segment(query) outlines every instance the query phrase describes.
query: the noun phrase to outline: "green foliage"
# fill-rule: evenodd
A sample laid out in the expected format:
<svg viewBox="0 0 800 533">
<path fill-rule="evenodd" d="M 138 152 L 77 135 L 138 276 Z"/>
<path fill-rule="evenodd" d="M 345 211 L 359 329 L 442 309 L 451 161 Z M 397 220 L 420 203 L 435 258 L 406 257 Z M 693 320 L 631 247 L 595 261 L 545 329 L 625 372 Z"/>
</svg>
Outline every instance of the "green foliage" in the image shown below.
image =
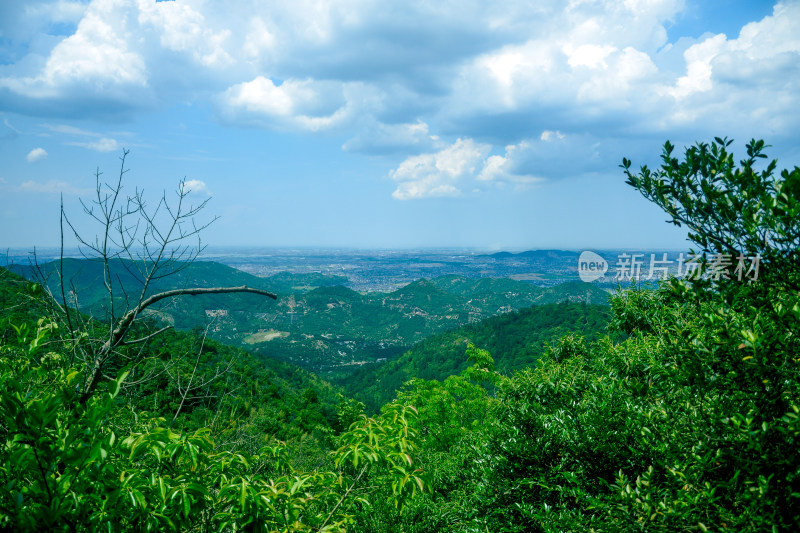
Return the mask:
<svg viewBox="0 0 800 533">
<path fill-rule="evenodd" d="M 54 352 L 34 359 L 27 348 L 2 345 L 0 349 L 0 454 L 0 528 L 20 531 L 99 530 L 177 531 L 198 529 L 220 531 L 344 531 L 353 520 L 352 507 L 367 504 L 362 495 L 365 475 L 375 487 L 388 487 L 391 501 L 398 507 L 427 487 L 422 472 L 415 465 L 415 429 L 408 424 L 415 413 L 414 408 L 392 403 L 378 419 L 363 417 L 339 437 L 339 447 L 332 456 L 329 469 L 298 470 L 292 466 L 285 443 L 267 445 L 254 454 L 217 450 L 209 429 L 177 433 L 164 425 L 165 420 L 139 415 L 136 431 L 126 434 L 118 422 L 126 420 L 117 400 L 128 373 L 124 371 L 104 390 L 82 403 L 75 391 L 82 377 Z"/>
<path fill-rule="evenodd" d="M 630 161 L 623 162 L 630 182 L 669 213 L 676 223 L 686 224 L 703 252 L 759 254 L 765 259 L 758 282 L 735 279 L 671 281 L 655 291 L 625 290 L 612 298 L 612 328 L 630 336 L 618 345 L 605 338 L 591 343 L 571 336 L 555 343 L 537 366 L 502 382 L 493 414 L 496 422 L 487 433 L 488 457 L 479 515 L 472 523 L 479 529 L 511 531 L 794 531 L 800 528 L 800 464 L 796 450 L 800 428 L 800 378 L 798 374 L 800 297 L 796 291 L 798 219 L 785 216 L 796 211 L 795 170 L 774 178 L 775 162 L 760 172 L 753 167 L 765 144 L 753 141 L 748 147 L 748 158 L 736 169 L 725 140 L 718 139 L 711 148 L 703 144 L 688 149 L 683 163 L 671 158 L 672 145 L 665 146 L 664 166 L 655 174 L 644 168 L 638 176 L 629 172 Z"/>
<path fill-rule="evenodd" d="M 719 302 L 710 302 L 694 312 L 681 305 L 663 306 L 653 318 L 660 326 L 655 333 L 641 332 L 616 347 L 604 340 L 589 344 L 563 341 L 535 370 L 527 370 L 502 384 L 496 426 L 489 443 L 494 452 L 488 474 L 492 490 L 485 524 L 529 531 L 555 531 L 592 528 L 597 531 L 674 531 L 679 529 L 755 531 L 796 529 L 799 523 L 793 510 L 800 502 L 800 463 L 793 449 L 798 439 L 798 386 L 795 325 L 784 329 L 755 309 L 746 314 L 722 310 Z M 747 344 L 750 331 L 745 324 L 772 331 L 752 356 Z M 768 359 L 781 359 L 780 367 L 769 364 Z M 616 301 L 615 308 L 624 310 L 624 304 Z M 637 303 L 628 293 L 626 301 Z"/>
<path fill-rule="evenodd" d="M 28 323 L 48 314 L 49 309 L 48 300 L 44 297 L 42 287 L 4 268 L 0 268 L 0 340 L 10 341 L 18 336 L 17 328 L 28 327 Z"/>
<path fill-rule="evenodd" d="M 757 167 L 759 161 L 768 158 L 764 151 L 767 146 L 763 140 L 751 140 L 746 146 L 747 157 L 736 164 L 733 154 L 728 151 L 731 141 L 717 137 L 712 144 L 702 143 L 686 148 L 683 161 L 673 156 L 675 146 L 668 142 L 664 145 L 661 167 L 654 171 L 644 166 L 637 175 L 630 171 L 631 162 L 624 158 L 622 166 L 630 184 L 670 215 L 674 224 L 688 226 L 689 238 L 705 252 L 729 254 L 735 256 L 760 254 L 764 263 L 763 278 L 770 286 L 784 286 L 796 291 L 800 285 L 800 208 L 800 168 L 784 169 L 776 176 L 777 160 L 772 160 L 761 171 Z"/>
<path fill-rule="evenodd" d="M 515 312 L 510 312 L 425 339 L 399 357 L 376 368 L 367 368 L 339 382 L 352 394 L 365 402 L 370 409 L 376 409 L 390 398 L 406 381 L 415 378 L 444 380 L 447 376 L 459 374 L 468 368 L 470 356 L 475 357 L 478 352 L 470 351 L 465 358 L 464 353 L 470 342 L 482 347 L 493 355 L 496 369 L 503 374 L 509 374 L 534 364 L 549 342 L 572 332 L 579 332 L 591 338 L 599 335 L 605 330 L 610 314 L 607 306 L 578 303 L 563 303 L 538 305 Z"/>
<path fill-rule="evenodd" d="M 466 523 L 465 516 L 475 512 L 482 474 L 482 456 L 485 446 L 484 432 L 491 422 L 489 407 L 493 402 L 487 390 L 473 379 L 476 375 L 482 384 L 493 384 L 503 378 L 490 370 L 494 363 L 488 352 L 469 344 L 466 356 L 473 363 L 462 375 L 451 376 L 442 381 L 416 379 L 410 380 L 398 394 L 399 403 L 416 406 L 417 415 L 412 420 L 413 427 L 418 433 L 419 458 L 430 490 L 407 503 L 400 514 L 378 503 L 373 495 L 373 512 L 356 516 L 356 531 L 386 532 L 403 531 L 419 532 L 428 531 L 453 531 Z"/>
<path fill-rule="evenodd" d="M 206 426 L 213 431 L 219 446 L 245 448 L 253 453 L 263 444 L 265 434 L 283 440 L 293 441 L 312 434 L 316 440 L 324 440 L 324 431 L 338 425 L 337 408 L 341 391 L 302 369 L 276 360 L 255 356 L 239 348 L 229 346 L 204 338 L 202 332 L 191 333 L 167 331 L 149 341 L 145 349 L 150 356 L 131 371 L 131 384 L 125 386 L 120 397 L 131 413 L 145 412 L 171 420 L 180 407 L 180 416 L 172 423 L 175 430 L 193 431 Z M 182 403 L 182 393 L 191 382 L 195 387 Z"/>
</svg>

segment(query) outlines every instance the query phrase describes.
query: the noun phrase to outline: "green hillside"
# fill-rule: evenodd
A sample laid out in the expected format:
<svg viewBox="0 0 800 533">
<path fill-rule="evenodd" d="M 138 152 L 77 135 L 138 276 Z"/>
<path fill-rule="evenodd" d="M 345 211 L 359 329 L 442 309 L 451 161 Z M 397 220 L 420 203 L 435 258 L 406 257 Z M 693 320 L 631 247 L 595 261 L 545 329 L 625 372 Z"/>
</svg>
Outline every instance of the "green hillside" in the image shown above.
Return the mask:
<svg viewBox="0 0 800 533">
<path fill-rule="evenodd" d="M 209 335 L 216 340 L 245 347 L 261 355 L 288 361 L 331 378 L 347 376 L 366 364 L 378 363 L 395 357 L 417 342 L 431 335 L 500 314 L 533 305 L 566 301 L 606 304 L 609 293 L 593 285 L 574 281 L 545 289 L 519 280 L 450 276 L 416 281 L 389 293 L 377 292 L 362 294 L 340 285 L 346 278 L 338 276 L 280 273 L 263 279 L 217 263 L 199 261 L 180 267 L 176 274 L 154 280 L 147 294 L 175 288 L 195 286 L 247 286 L 277 292 L 277 302 L 255 295 L 205 295 L 168 299 L 146 311 L 151 318 L 183 330 L 208 326 Z M 77 302 L 81 310 L 100 319 L 107 317 L 108 299 L 103 283 L 103 265 L 96 261 L 69 259 L 64 261 L 64 277 L 68 282 L 68 301 Z M 142 279 L 133 263 L 117 260 L 110 263 L 117 310 L 125 308 L 126 298 L 133 299 L 141 292 Z M 41 265 L 39 272 L 58 299 L 60 293 L 56 261 Z M 30 267 L 14 266 L 15 271 L 32 278 L 35 273 Z"/>
<path fill-rule="evenodd" d="M 218 420 L 220 430 L 232 420 L 237 420 L 237 431 L 240 437 L 247 433 L 265 434 L 284 439 L 330 427 L 337 424 L 336 410 L 342 391 L 297 366 L 204 338 L 202 328 L 191 331 L 168 330 L 141 345 L 123 349 L 121 356 L 128 360 L 135 359 L 137 352 L 149 355 L 133 372 L 133 376 L 154 376 L 133 387 L 127 388 L 123 394 L 132 409 L 171 419 L 178 407 L 180 396 L 178 375 L 183 375 L 184 380 L 195 371 L 196 381 L 209 382 L 202 389 L 202 399 L 192 399 L 181 407 L 180 427 L 193 430 L 208 425 L 221 409 L 229 413 L 224 420 Z M 46 295 L 35 284 L 0 266 L 0 339 L 11 343 L 23 334 L 34 335 L 38 321 L 43 318 L 48 324 L 53 316 L 58 327 L 53 331 L 68 335 L 63 316 L 56 314 Z M 88 330 L 101 339 L 107 330 L 101 322 L 89 320 Z M 145 334 L 153 326 L 152 321 L 146 321 L 135 331 L 137 335 Z M 198 272 L 215 272 L 215 264 L 199 265 Z M 98 273 L 90 268 L 83 272 L 84 277 Z M 26 328 L 21 335 L 16 332 L 13 326 Z"/>
<path fill-rule="evenodd" d="M 251 349 L 270 356 L 291 361 L 331 379 L 344 379 L 362 366 L 392 359 L 426 337 L 470 323 L 532 305 L 560 302 L 585 302 L 593 304 L 607 304 L 609 293 L 590 284 L 568 283 L 544 289 L 521 281 L 494 278 L 472 279 L 454 276 L 429 280 L 419 280 L 390 293 L 370 293 L 363 295 L 341 287 L 318 288 L 305 294 L 280 299 L 272 312 L 263 313 L 261 327 L 275 334 L 267 341 L 253 344 Z"/>
<path fill-rule="evenodd" d="M 593 339 L 604 333 L 610 316 L 610 309 L 606 306 L 589 304 L 561 303 L 535 306 L 493 317 L 424 339 L 398 357 L 379 366 L 371 365 L 339 381 L 348 391 L 374 409 L 391 399 L 404 382 L 413 378 L 433 380 L 443 380 L 449 376 L 461 373 L 468 365 L 464 353 L 469 342 L 489 351 L 494 358 L 496 370 L 505 375 L 533 365 L 548 344 L 567 334 L 577 333 Z"/>
</svg>

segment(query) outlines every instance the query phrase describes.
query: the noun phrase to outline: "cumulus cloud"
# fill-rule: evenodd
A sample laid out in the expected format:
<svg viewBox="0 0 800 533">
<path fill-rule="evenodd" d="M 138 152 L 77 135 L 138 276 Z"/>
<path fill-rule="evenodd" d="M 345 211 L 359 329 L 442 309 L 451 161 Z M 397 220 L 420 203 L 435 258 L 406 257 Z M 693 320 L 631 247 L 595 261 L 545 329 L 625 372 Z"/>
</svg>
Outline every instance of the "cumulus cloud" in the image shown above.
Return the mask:
<svg viewBox="0 0 800 533">
<path fill-rule="evenodd" d="M 470 139 L 458 139 L 454 144 L 436 153 L 425 154 L 409 157 L 390 173 L 390 177 L 399 183 L 393 194 L 394 198 L 403 200 L 439 196 L 456 196 L 460 194 L 459 182 L 475 176 L 482 166 L 491 147 L 487 144 L 476 143 Z"/>
<path fill-rule="evenodd" d="M 548 141 L 556 139 L 564 139 L 565 135 L 558 131 L 545 130 L 541 133 L 540 138 L 543 141 Z"/>
<path fill-rule="evenodd" d="M 228 28 L 215 29 L 214 22 L 222 20 L 212 11 L 205 14 L 182 2 L 153 2 L 149 0 L 122 1 L 118 0 L 93 0 L 85 6 L 62 1 L 45 3 L 22 13 L 28 20 L 40 17 L 41 13 L 51 9 L 51 23 L 80 14 L 73 32 L 55 43 L 42 59 L 38 53 L 21 59 L 13 68 L 0 70 L 0 92 L 14 108 L 36 114 L 46 108 L 48 114 L 66 116 L 129 116 L 132 110 L 152 107 L 166 94 L 180 97 L 170 87 L 177 84 L 180 89 L 192 91 L 197 88 L 197 79 L 203 79 L 206 87 L 214 84 L 218 69 L 228 67 L 234 61 L 224 46 L 232 31 Z"/>
<path fill-rule="evenodd" d="M 452 144 L 435 153 L 428 153 L 409 157 L 390 173 L 390 178 L 399 183 L 393 194 L 394 199 L 407 200 L 441 196 L 460 196 L 465 189 L 478 191 L 480 182 L 527 184 L 540 181 L 540 178 L 521 172 L 518 162 L 519 154 L 526 151 L 529 147 L 527 142 L 505 147 L 505 155 L 489 155 L 492 145 L 476 142 L 471 139 L 459 139 Z"/>
<path fill-rule="evenodd" d="M 586 134 L 569 135 L 556 130 L 544 130 L 538 136 L 526 139 L 498 150 L 488 143 L 481 143 L 471 139 L 461 139 L 436 152 L 412 156 L 407 158 L 388 175 L 398 183 L 393 198 L 404 200 L 419 199 L 437 196 L 460 196 L 466 191 L 480 193 L 492 188 L 513 187 L 517 190 L 527 188 L 543 182 L 595 175 L 602 170 L 617 167 L 621 151 L 619 139 Z M 626 155 L 632 155 L 629 140 L 625 145 Z"/>
<path fill-rule="evenodd" d="M 187 194 L 206 195 L 210 195 L 210 192 L 208 191 L 206 183 L 201 180 L 193 179 L 185 180 L 182 184 L 181 193 Z"/>
<path fill-rule="evenodd" d="M 800 2 L 776 4 L 773 15 L 745 26 L 738 36 L 715 35 L 684 39 L 681 47 L 670 47 L 663 30 L 667 15 L 677 13 L 678 4 L 656 3 L 646 9 L 636 2 L 625 2 L 603 10 L 584 8 L 583 3 L 551 16 L 551 25 L 528 40 L 485 52 L 463 65 L 439 117 L 445 133 L 478 135 L 489 130 L 498 140 L 515 142 L 555 123 L 574 132 L 593 132 L 636 137 L 643 135 L 655 137 L 683 130 L 695 137 L 727 132 L 732 136 L 775 135 L 791 136 L 800 132 L 800 120 L 786 118 L 794 115 L 792 108 L 799 105 L 800 40 L 792 21 L 800 20 Z M 648 8 L 659 14 L 659 4 L 662 15 L 639 20 Z"/>
<path fill-rule="evenodd" d="M 506 146 L 504 155 L 495 155 L 491 156 L 487 159 L 481 172 L 477 177 L 478 181 L 509 182 L 520 184 L 528 184 L 543 180 L 543 178 L 531 175 L 525 172 L 520 164 L 520 156 L 531 150 L 531 144 L 527 141 L 523 141 L 518 144 Z"/>
<path fill-rule="evenodd" d="M 222 96 L 223 115 L 232 122 L 243 121 L 253 124 L 261 124 L 274 127 L 287 127 L 314 131 L 331 128 L 343 122 L 348 116 L 348 102 L 342 85 L 328 82 L 315 82 L 311 80 L 287 80 L 277 86 L 271 79 L 259 76 L 253 80 L 232 86 Z"/>
<path fill-rule="evenodd" d="M 33 149 L 27 154 L 26 159 L 28 162 L 33 163 L 45 159 L 48 155 L 45 149 L 40 147 L 36 147 L 38 148 Z"/>
<path fill-rule="evenodd" d="M 711 125 L 720 131 L 730 132 L 734 135 L 784 135 L 800 131 L 794 110 L 800 103 L 800 35 L 796 30 L 796 23 L 800 18 L 800 1 L 776 4 L 772 16 L 745 25 L 737 37 L 732 39 L 722 34 L 711 36 L 689 47 L 684 53 L 687 72 L 664 90 L 672 99 L 674 124 Z"/>
<path fill-rule="evenodd" d="M 225 48 L 227 42 L 231 37 L 232 31 L 227 28 L 216 30 L 204 14 L 188 4 L 180 2 L 156 2 L 138 1 L 139 10 L 138 23 L 142 26 L 150 29 L 159 36 L 159 41 L 163 49 L 184 54 L 190 61 L 205 67 L 219 67 L 231 64 L 234 60 Z"/>
<path fill-rule="evenodd" d="M 52 50 L 43 68 L 38 74 L 31 76 L 0 78 L 0 87 L 34 99 L 57 98 L 65 92 L 80 88 L 91 89 L 93 93 L 107 93 L 118 87 L 128 86 L 141 88 L 148 84 L 144 59 L 140 53 L 129 46 L 128 39 L 130 33 L 121 11 L 114 1 L 98 1 L 91 5 L 79 23 L 75 33 L 58 43 Z"/>
<path fill-rule="evenodd" d="M 799 134 L 800 71 L 800 1 L 778 2 L 770 15 L 744 26 L 737 35 L 670 36 L 667 30 L 685 8 L 683 0 L 488 2 L 387 3 L 374 0 L 301 0 L 290 2 L 255 0 L 243 3 L 93 0 L 87 4 L 63 1 L 36 4 L 35 16 L 15 7 L 12 14 L 19 27 L 42 29 L 59 21 L 70 30 L 36 41 L 28 29 L 14 37 L 13 61 L 0 67 L 0 107 L 30 114 L 44 113 L 123 118 L 140 109 L 182 103 L 208 103 L 226 125 L 312 132 L 335 131 L 342 133 L 344 151 L 399 156 L 404 160 L 394 171 L 397 198 L 460 193 L 462 178 L 436 170 L 436 158 L 465 148 L 468 139 L 483 156 L 470 178 L 486 183 L 507 182 L 514 176 L 547 176 L 548 172 L 532 171 L 530 161 L 547 161 L 543 132 L 566 144 L 550 146 L 552 153 L 581 148 L 589 161 L 597 161 L 592 149 L 605 138 L 662 139 L 665 132 L 683 131 L 693 139 L 710 135 L 788 137 Z M 115 141 L 104 136 L 75 142 L 94 150 L 114 149 Z M 579 148 L 571 142 L 590 142 Z"/>
</svg>

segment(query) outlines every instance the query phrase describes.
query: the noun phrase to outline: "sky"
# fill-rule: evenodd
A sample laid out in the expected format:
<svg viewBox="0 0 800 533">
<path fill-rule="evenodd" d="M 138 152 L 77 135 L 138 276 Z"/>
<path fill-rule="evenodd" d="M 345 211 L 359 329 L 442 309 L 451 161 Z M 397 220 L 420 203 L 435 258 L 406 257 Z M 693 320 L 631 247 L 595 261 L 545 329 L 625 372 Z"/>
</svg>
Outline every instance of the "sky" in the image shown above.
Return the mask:
<svg viewBox="0 0 800 533">
<path fill-rule="evenodd" d="M 91 238 L 100 228 L 83 213 L 80 201 L 92 202 L 98 169 L 103 180 L 117 181 L 123 149 L 128 150 L 122 195 L 141 191 L 152 210 L 163 193 L 173 202 L 182 179 L 190 206 L 208 202 L 196 218 L 199 225 L 218 217 L 201 235 L 209 246 L 241 246 L 388 248 L 465 247 L 484 249 L 687 249 L 685 230 L 666 223 L 666 215 L 627 184 L 619 165 L 623 157 L 654 166 L 667 139 L 681 148 L 719 136 L 734 139 L 733 150 L 743 158 L 746 140 L 763 138 L 782 169 L 800 164 L 800 2 L 690 0 L 452 1 L 304 0 L 176 0 L 0 1 L 0 248 L 58 245 L 60 201 L 81 235 Z"/>
</svg>

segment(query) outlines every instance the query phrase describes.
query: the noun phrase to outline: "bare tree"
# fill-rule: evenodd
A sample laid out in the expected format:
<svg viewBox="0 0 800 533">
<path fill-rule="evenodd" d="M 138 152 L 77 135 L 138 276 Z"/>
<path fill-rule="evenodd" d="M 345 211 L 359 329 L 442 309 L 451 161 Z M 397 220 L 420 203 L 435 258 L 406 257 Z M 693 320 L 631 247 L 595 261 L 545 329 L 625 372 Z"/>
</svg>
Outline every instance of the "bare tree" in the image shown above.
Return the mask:
<svg viewBox="0 0 800 533">
<path fill-rule="evenodd" d="M 73 354 L 85 367 L 84 382 L 80 395 L 84 402 L 105 377 L 104 369 L 114 362 L 114 367 L 122 360 L 121 348 L 147 341 L 170 327 L 165 327 L 130 338 L 147 310 L 160 301 L 178 296 L 237 293 L 252 293 L 276 299 L 276 294 L 264 290 L 245 286 L 227 287 L 183 287 L 152 293 L 157 281 L 176 274 L 190 265 L 205 248 L 199 234 L 217 219 L 198 224 L 197 217 L 207 203 L 208 198 L 195 205 L 191 203 L 190 192 L 185 179 L 180 181 L 172 201 L 165 192 L 154 206 L 148 205 L 142 190 L 136 188 L 131 195 L 124 194 L 123 180 L 128 171 L 126 161 L 129 151 L 123 149 L 119 174 L 112 183 L 103 182 L 99 168 L 95 174 L 96 185 L 94 197 L 88 202 L 81 200 L 84 214 L 100 228 L 94 239 L 85 237 L 69 217 L 61 202 L 61 253 L 58 269 L 60 293 L 54 300 L 59 304 L 64 324 L 72 337 Z M 95 323 L 76 311 L 78 291 L 65 276 L 64 261 L 65 232 L 73 234 L 84 258 L 100 262 L 102 269 L 102 281 L 105 292 L 107 329 L 100 339 L 96 334 Z M 119 268 L 140 282 L 136 294 L 129 294 L 119 278 Z"/>
</svg>

